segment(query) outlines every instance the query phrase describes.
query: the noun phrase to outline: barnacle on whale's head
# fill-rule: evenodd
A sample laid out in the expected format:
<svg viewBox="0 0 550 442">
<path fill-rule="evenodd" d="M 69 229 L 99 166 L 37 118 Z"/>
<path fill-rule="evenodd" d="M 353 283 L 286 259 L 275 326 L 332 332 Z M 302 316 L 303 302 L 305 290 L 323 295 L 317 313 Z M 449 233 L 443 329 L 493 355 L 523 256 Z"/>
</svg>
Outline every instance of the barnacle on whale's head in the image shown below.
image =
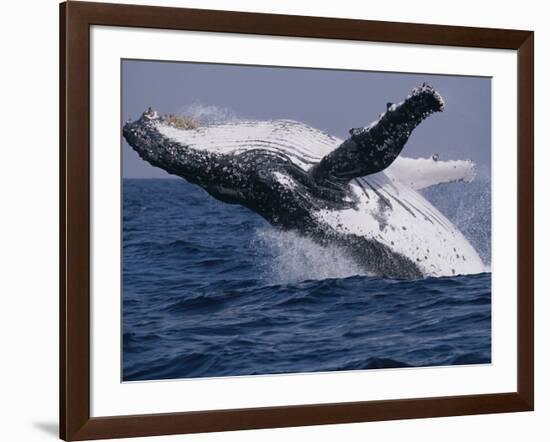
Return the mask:
<svg viewBox="0 0 550 442">
<path fill-rule="evenodd" d="M 200 123 L 195 119 L 189 116 L 183 115 L 169 114 L 162 117 L 162 121 L 167 125 L 175 128 L 182 129 L 196 129 L 200 127 Z"/>
</svg>

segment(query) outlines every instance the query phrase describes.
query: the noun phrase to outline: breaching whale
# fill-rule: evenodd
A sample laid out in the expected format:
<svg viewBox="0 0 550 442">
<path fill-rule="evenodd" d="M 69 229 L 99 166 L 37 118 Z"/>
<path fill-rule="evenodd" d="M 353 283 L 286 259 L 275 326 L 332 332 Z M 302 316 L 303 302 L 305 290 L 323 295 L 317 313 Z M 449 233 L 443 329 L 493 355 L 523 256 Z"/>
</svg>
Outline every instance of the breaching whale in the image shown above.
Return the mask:
<svg viewBox="0 0 550 442">
<path fill-rule="evenodd" d="M 387 110 L 368 126 L 351 129 L 349 138 L 342 140 L 300 122 L 288 120 L 262 121 L 245 121 L 200 125 L 191 120 L 159 115 L 150 108 L 136 121 L 128 121 L 123 127 L 123 136 L 142 159 L 203 188 L 212 196 L 226 203 L 241 204 L 262 216 L 275 227 L 297 231 L 323 245 L 337 245 L 367 271 L 387 277 L 408 278 L 478 273 L 484 272 L 484 266 L 476 251 L 455 226 L 416 191 L 429 186 L 454 181 L 471 181 L 475 175 L 475 164 L 470 161 L 441 161 L 437 157 L 413 159 L 399 156 L 413 130 L 428 116 L 444 109 L 445 104 L 440 94 L 427 84 L 414 89 L 400 104 L 387 103 Z"/>
</svg>

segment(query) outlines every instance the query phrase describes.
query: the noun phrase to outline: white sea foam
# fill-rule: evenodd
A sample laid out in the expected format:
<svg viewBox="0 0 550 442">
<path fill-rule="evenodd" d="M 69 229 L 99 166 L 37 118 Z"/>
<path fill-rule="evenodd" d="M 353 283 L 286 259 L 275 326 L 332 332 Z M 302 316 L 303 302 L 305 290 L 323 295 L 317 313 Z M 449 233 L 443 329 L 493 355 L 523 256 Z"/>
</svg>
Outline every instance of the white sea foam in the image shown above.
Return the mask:
<svg viewBox="0 0 550 442">
<path fill-rule="evenodd" d="M 265 270 L 264 277 L 272 283 L 281 284 L 286 284 L 309 280 L 321 280 L 331 278 L 344 278 L 359 275 L 366 275 L 365 271 L 357 265 L 355 261 L 345 254 L 343 250 L 335 246 L 329 247 L 324 247 L 305 237 L 294 232 L 277 230 L 270 228 L 257 229 L 255 241 L 257 245 L 268 252 L 264 266 Z"/>
</svg>

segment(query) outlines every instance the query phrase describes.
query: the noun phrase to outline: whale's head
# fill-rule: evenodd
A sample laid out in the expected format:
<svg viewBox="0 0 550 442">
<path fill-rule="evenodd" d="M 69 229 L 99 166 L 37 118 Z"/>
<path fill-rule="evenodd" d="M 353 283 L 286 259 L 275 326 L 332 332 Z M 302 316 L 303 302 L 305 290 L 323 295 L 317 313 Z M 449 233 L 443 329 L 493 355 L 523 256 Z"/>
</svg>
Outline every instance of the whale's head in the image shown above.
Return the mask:
<svg viewBox="0 0 550 442">
<path fill-rule="evenodd" d="M 283 120 L 259 122 L 255 121 L 201 125 L 189 118 L 163 115 L 152 109 L 147 109 L 136 121 L 126 121 L 121 132 L 128 143 L 140 157 L 152 165 L 200 186 L 211 195 L 224 202 L 241 204 L 260 214 L 270 222 L 283 227 L 292 227 L 310 214 L 312 206 L 342 208 L 351 206 L 353 193 L 347 189 L 334 189 L 319 185 L 308 172 L 309 167 L 321 158 L 323 154 L 337 147 L 342 141 L 295 121 Z M 315 144 L 325 137 L 323 151 L 315 152 Z M 294 142 L 303 143 L 305 147 L 295 146 Z"/>
<path fill-rule="evenodd" d="M 203 186 L 209 183 L 212 177 L 221 172 L 215 166 L 217 165 L 215 153 L 208 149 L 200 149 L 181 139 L 191 132 L 195 132 L 200 125 L 190 117 L 177 117 L 173 115 L 163 115 L 150 107 L 136 121 L 128 120 L 124 125 L 122 131 L 123 136 L 136 153 L 144 160 L 154 166 L 162 169 L 171 174 L 182 177 L 193 183 Z"/>
<path fill-rule="evenodd" d="M 304 193 L 309 193 L 307 172 L 295 165 L 285 153 L 273 149 L 258 141 L 260 145 L 253 149 L 247 149 L 255 132 L 265 130 L 268 125 L 258 128 L 256 123 L 240 125 L 223 124 L 201 125 L 191 118 L 171 115 L 163 115 L 150 108 L 134 121 L 126 121 L 121 132 L 128 143 L 140 157 L 152 165 L 200 186 L 217 199 L 230 203 L 237 203 L 249 207 L 274 223 L 282 221 L 282 217 L 273 210 L 272 200 L 277 199 L 289 204 L 294 186 L 300 185 Z"/>
</svg>

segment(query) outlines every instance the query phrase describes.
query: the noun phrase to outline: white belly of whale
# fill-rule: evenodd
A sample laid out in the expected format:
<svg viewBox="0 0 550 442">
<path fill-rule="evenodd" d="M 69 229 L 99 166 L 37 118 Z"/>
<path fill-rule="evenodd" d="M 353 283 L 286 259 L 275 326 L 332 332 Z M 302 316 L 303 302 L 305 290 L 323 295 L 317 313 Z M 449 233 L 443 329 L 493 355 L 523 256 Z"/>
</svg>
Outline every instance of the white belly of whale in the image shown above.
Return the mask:
<svg viewBox="0 0 550 442">
<path fill-rule="evenodd" d="M 337 211 L 323 210 L 316 212 L 315 216 L 319 222 L 342 233 L 353 234 L 381 243 L 394 252 L 409 258 L 417 265 L 424 275 L 434 277 L 481 273 L 485 271 L 485 266 L 474 248 L 457 228 L 419 193 L 391 177 L 390 172 L 377 174 L 351 181 L 352 188 L 359 201 L 356 208 Z"/>
</svg>

